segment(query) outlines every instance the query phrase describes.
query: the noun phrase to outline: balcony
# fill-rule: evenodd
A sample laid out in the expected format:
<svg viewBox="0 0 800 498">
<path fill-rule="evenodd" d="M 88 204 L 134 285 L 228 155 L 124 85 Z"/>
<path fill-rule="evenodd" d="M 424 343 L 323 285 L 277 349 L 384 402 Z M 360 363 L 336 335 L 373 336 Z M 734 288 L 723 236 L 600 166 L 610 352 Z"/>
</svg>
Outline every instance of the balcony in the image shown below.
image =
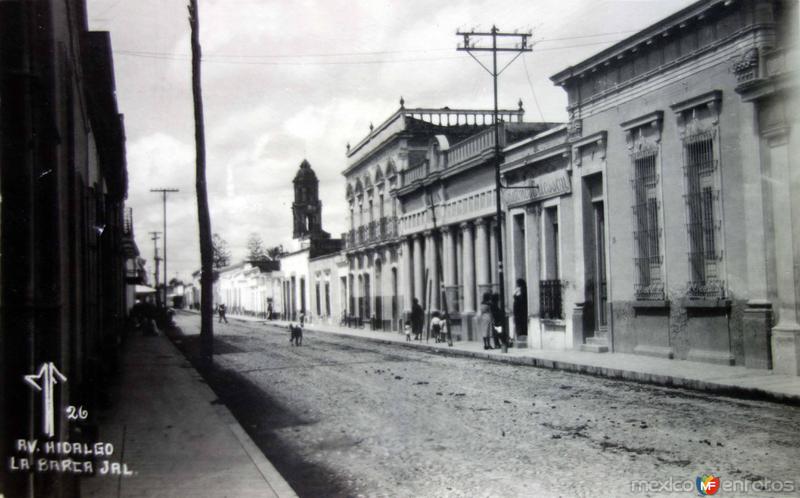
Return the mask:
<svg viewBox="0 0 800 498">
<path fill-rule="evenodd" d="M 428 168 L 429 164 L 427 160 L 400 172 L 401 178 L 401 185 L 404 186 L 408 185 L 416 181 L 424 179 L 428 174 Z"/>
<path fill-rule="evenodd" d="M 444 168 L 456 165 L 477 156 L 481 155 L 485 152 L 493 151 L 495 143 L 494 128 L 489 128 L 455 144 L 445 152 Z M 500 143 L 501 147 L 505 147 L 505 125 L 501 122 L 500 137 Z"/>
<path fill-rule="evenodd" d="M 563 319 L 562 304 L 562 282 L 559 280 L 542 280 L 540 283 L 540 315 L 542 319 L 560 320 Z"/>
<path fill-rule="evenodd" d="M 133 227 L 132 212 L 132 208 L 129 207 L 124 210 L 123 233 L 124 235 L 131 236 L 133 235 Z"/>
<path fill-rule="evenodd" d="M 376 221 L 372 221 L 355 229 L 351 230 L 345 234 L 345 246 L 347 250 L 351 250 L 375 244 L 378 244 L 390 241 L 398 236 L 398 225 L 396 217 L 383 217 Z"/>
</svg>

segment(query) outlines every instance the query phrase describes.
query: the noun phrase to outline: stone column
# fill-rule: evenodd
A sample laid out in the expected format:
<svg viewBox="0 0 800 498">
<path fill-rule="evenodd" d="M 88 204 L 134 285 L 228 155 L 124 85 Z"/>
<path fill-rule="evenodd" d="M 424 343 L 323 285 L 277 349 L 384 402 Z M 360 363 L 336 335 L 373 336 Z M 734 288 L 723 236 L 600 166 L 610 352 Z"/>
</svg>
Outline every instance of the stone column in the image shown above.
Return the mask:
<svg viewBox="0 0 800 498">
<path fill-rule="evenodd" d="M 437 263 L 437 248 L 435 232 L 429 230 L 425 232 L 427 254 L 428 258 L 426 262 L 426 267 L 428 271 L 431 284 L 431 301 L 429 307 L 431 311 L 438 311 L 440 308 L 439 295 L 440 291 L 439 282 L 439 269 Z M 425 290 L 427 297 L 427 286 Z"/>
<path fill-rule="evenodd" d="M 475 280 L 474 267 L 479 265 L 481 259 L 476 259 L 473 244 L 473 238 L 470 223 L 466 222 L 460 224 L 462 232 L 463 240 L 462 244 L 463 248 L 463 254 L 462 258 L 463 264 L 462 276 L 464 299 L 464 313 L 472 313 L 476 310 L 475 303 Z"/>
<path fill-rule="evenodd" d="M 594 331 L 588 329 L 586 311 L 587 300 L 586 295 L 586 260 L 594 255 L 585 253 L 585 234 L 593 229 L 590 215 L 587 221 L 588 228 L 584 226 L 586 211 L 591 209 L 591 201 L 589 192 L 585 187 L 579 168 L 572 176 L 573 244 L 572 261 L 567 261 L 566 257 L 560 263 L 562 275 L 566 275 L 569 280 L 568 265 L 572 265 L 575 302 L 573 304 L 571 312 L 572 322 L 572 343 L 573 349 L 581 349 L 586 337 L 593 335 Z M 566 316 L 569 304 L 566 298 L 566 288 L 562 288 L 562 305 Z M 568 240 L 566 230 L 560 229 L 560 233 L 563 233 L 562 240 Z M 559 205 L 559 211 L 565 206 L 566 202 Z M 564 221 L 567 222 L 567 216 L 563 216 Z M 569 254 L 568 250 L 561 253 Z"/>
<path fill-rule="evenodd" d="M 404 295 L 404 299 L 402 305 L 404 320 L 407 320 L 410 315 L 413 292 L 413 272 L 412 259 L 413 243 L 411 238 L 405 238 L 402 244 L 402 255 L 401 266 L 402 284 L 400 288 Z"/>
<path fill-rule="evenodd" d="M 796 266 L 796 248 L 794 236 L 800 223 L 800 199 L 792 194 L 792 188 L 798 182 L 792 182 L 793 170 L 789 153 L 789 130 L 781 129 L 765 137 L 767 141 L 772 189 L 775 263 L 777 271 L 777 293 L 778 323 L 772 328 L 772 350 L 774 370 L 778 373 L 792 375 L 800 375 L 800 327 L 797 310 L 798 304 L 796 271 L 792 271 Z"/>
<path fill-rule="evenodd" d="M 748 144 L 758 144 L 761 138 L 752 124 L 756 121 L 755 104 L 743 102 L 738 108 L 737 113 L 739 120 L 739 155 L 742 166 L 744 195 L 748 206 L 744 211 L 744 225 L 747 229 L 746 246 L 748 300 L 743 319 L 744 365 L 749 368 L 767 369 L 771 367 L 770 348 L 770 330 L 772 319 L 772 307 L 767 294 L 767 269 L 765 256 L 767 252 L 765 228 L 765 211 L 769 208 L 764 194 L 766 180 L 762 175 L 761 160 L 759 156 L 760 148 Z"/>
<path fill-rule="evenodd" d="M 441 226 L 443 255 L 442 262 L 444 282 L 446 286 L 451 286 L 455 285 L 455 268 L 453 254 L 453 249 L 454 245 L 453 236 L 454 235 L 449 226 Z"/>
<path fill-rule="evenodd" d="M 422 234 L 413 234 L 413 297 L 418 299 L 421 305 L 424 301 L 424 268 L 422 242 Z"/>
<path fill-rule="evenodd" d="M 496 227 L 496 220 L 493 218 L 488 221 L 489 243 L 489 283 L 493 284 L 497 283 L 497 258 Z"/>
<path fill-rule="evenodd" d="M 479 218 L 475 220 L 476 233 L 475 263 L 478 289 L 481 285 L 486 285 L 491 282 L 489 257 L 491 253 L 489 249 L 490 240 L 488 231 L 489 227 L 488 221 L 483 218 Z M 476 299 L 480 300 L 482 296 L 478 294 Z"/>
<path fill-rule="evenodd" d="M 463 247 L 461 239 L 462 235 L 460 229 L 454 226 L 453 229 L 458 231 L 454 233 L 453 239 L 455 256 L 455 265 L 456 285 L 463 285 Z"/>
<path fill-rule="evenodd" d="M 526 278 L 528 301 L 528 312 L 530 317 L 538 318 L 540 313 L 540 295 L 539 283 L 541 279 L 540 231 L 541 207 L 537 204 L 528 206 L 526 210 L 525 223 L 526 249 L 526 263 L 527 271 Z"/>
</svg>

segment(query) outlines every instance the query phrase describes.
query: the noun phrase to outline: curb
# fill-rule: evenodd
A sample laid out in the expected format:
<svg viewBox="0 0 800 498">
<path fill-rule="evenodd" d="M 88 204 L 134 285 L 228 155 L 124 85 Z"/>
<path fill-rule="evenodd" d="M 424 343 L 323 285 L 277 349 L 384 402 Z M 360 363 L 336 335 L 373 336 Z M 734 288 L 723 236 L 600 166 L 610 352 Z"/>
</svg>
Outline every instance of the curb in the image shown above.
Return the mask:
<svg viewBox="0 0 800 498">
<path fill-rule="evenodd" d="M 230 410 L 223 404 L 214 404 L 214 409 L 216 413 L 232 433 L 263 477 L 266 484 L 279 498 L 299 498 L 291 486 L 266 457 L 246 432 Z M 183 358 L 191 367 L 191 374 L 201 381 L 198 385 L 198 389 L 202 390 L 210 404 L 219 398 L 212 388 L 206 383 L 201 374 L 177 346 L 170 337 L 162 332 L 163 336 L 179 356 Z"/>
<path fill-rule="evenodd" d="M 746 399 L 763 400 L 796 406 L 800 406 L 800 396 L 772 391 L 757 387 L 745 387 L 697 379 L 599 366 L 587 365 L 573 362 L 531 357 L 502 356 L 498 353 L 454 349 L 412 342 L 394 341 L 376 337 L 366 337 L 344 333 L 331 332 L 310 326 L 305 326 L 306 330 L 324 334 L 337 335 L 367 340 L 371 342 L 402 347 L 430 353 L 487 360 L 492 362 L 564 371 L 616 380 L 622 380 L 645 384 L 686 389 L 695 391 Z M 289 328 L 284 324 L 271 323 L 272 326 L 284 329 Z M 254 323 L 247 320 L 239 321 Z"/>
</svg>

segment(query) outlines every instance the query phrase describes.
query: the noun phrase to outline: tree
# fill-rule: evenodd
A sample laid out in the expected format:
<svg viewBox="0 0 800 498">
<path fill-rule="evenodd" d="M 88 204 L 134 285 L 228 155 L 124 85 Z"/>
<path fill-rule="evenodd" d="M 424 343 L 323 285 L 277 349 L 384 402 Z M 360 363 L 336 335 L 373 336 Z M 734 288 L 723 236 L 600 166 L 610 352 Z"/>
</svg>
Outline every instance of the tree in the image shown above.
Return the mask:
<svg viewBox="0 0 800 498">
<path fill-rule="evenodd" d="M 286 254 L 286 253 L 282 245 L 278 245 L 273 247 L 268 248 L 265 252 L 267 257 L 273 260 L 276 260 Z"/>
<path fill-rule="evenodd" d="M 197 0 L 189 0 L 188 10 L 191 35 L 191 50 L 192 84 L 196 154 L 196 177 L 195 181 L 198 210 L 199 238 L 201 257 L 201 354 L 203 362 L 210 366 L 213 358 L 213 287 L 215 259 L 216 253 L 213 242 L 207 191 L 206 174 L 206 155 L 201 81 L 201 48 L 199 40 L 199 12 Z"/>
<path fill-rule="evenodd" d="M 247 243 L 248 255 L 248 260 L 253 261 L 262 261 L 268 259 L 268 256 L 262 240 L 260 236 L 254 232 L 249 235 Z"/>
<path fill-rule="evenodd" d="M 230 251 L 227 242 L 218 234 L 214 232 L 212 241 L 213 253 L 213 268 L 218 269 L 222 268 L 230 264 Z"/>
</svg>

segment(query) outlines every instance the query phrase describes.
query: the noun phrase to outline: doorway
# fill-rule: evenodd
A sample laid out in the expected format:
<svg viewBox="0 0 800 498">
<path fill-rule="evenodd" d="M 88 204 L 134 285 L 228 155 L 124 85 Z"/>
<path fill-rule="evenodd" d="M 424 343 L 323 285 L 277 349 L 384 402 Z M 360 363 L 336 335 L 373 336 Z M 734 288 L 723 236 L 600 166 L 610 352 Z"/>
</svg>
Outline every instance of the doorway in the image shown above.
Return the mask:
<svg viewBox="0 0 800 498">
<path fill-rule="evenodd" d="M 593 296 L 595 320 L 595 336 L 604 336 L 607 331 L 607 282 L 606 259 L 605 216 L 604 202 L 600 200 L 592 203 L 593 219 L 593 230 L 596 243 L 594 253 L 594 258 L 595 262 L 594 266 L 595 272 L 594 279 L 596 283 Z"/>
</svg>

